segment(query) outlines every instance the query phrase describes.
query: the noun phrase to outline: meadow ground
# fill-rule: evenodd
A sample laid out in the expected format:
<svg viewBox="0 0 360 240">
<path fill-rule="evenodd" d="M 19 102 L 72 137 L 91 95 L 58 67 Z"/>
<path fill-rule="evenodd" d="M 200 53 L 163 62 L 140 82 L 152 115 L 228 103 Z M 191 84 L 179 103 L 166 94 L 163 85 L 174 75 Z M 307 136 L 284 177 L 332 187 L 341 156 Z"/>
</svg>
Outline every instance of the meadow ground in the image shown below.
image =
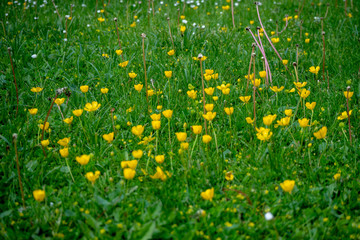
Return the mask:
<svg viewBox="0 0 360 240">
<path fill-rule="evenodd" d="M 252 1 L 239 0 L 163 1 L 104 0 L 100 1 L 26 1 L 0 2 L 0 100 L 0 146 L 1 150 L 0 233 L 2 239 L 46 239 L 50 238 L 85 239 L 360 239 L 359 125 L 360 115 L 359 108 L 360 84 L 359 1 L 286 0 L 264 1 L 257 5 Z"/>
</svg>

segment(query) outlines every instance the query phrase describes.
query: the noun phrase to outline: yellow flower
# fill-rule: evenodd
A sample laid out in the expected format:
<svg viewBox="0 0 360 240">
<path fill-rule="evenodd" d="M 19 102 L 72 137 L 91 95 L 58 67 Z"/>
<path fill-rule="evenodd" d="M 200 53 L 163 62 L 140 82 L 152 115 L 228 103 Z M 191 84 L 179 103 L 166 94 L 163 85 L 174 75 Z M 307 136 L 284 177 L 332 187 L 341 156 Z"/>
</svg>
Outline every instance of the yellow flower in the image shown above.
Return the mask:
<svg viewBox="0 0 360 240">
<path fill-rule="evenodd" d="M 341 175 L 342 174 L 338 173 L 333 176 L 336 181 L 340 179 L 341 177 Z"/>
<path fill-rule="evenodd" d="M 101 23 L 105 21 L 105 19 L 101 17 L 100 17 L 99 16 L 98 21 Z"/>
<path fill-rule="evenodd" d="M 316 104 L 316 102 L 311 102 L 313 103 L 307 102 L 306 104 L 306 108 L 310 109 L 308 110 L 313 110 L 315 108 Z"/>
<path fill-rule="evenodd" d="M 153 114 L 151 115 L 150 116 L 153 121 L 159 121 L 161 117 L 161 114 Z"/>
<path fill-rule="evenodd" d="M 214 106 L 214 104 L 205 104 L 205 109 L 207 112 L 211 112 L 213 110 Z"/>
<path fill-rule="evenodd" d="M 345 97 L 348 99 L 349 99 L 353 96 L 354 92 L 349 92 L 351 91 L 347 92 L 349 91 L 345 91 L 343 92 Z"/>
<path fill-rule="evenodd" d="M 284 113 L 285 113 L 286 116 L 290 117 L 294 114 L 291 113 L 293 113 L 292 109 L 285 109 Z"/>
<path fill-rule="evenodd" d="M 284 192 L 289 192 L 291 194 L 292 191 L 295 185 L 295 181 L 293 180 L 286 180 L 282 183 L 280 183 L 280 185 Z"/>
<path fill-rule="evenodd" d="M 249 117 L 245 117 L 247 118 L 245 119 L 247 123 L 252 125 L 254 121 L 254 120 Z"/>
<path fill-rule="evenodd" d="M 200 194 L 203 199 L 206 200 L 212 201 L 212 200 L 214 196 L 214 188 L 210 188 L 212 189 L 208 189 Z"/>
<path fill-rule="evenodd" d="M 43 130 L 44 127 L 46 131 L 47 129 L 48 131 L 49 126 L 49 122 L 46 122 L 45 124 L 45 128 L 43 124 L 40 124 L 38 125 L 41 130 Z"/>
<path fill-rule="evenodd" d="M 104 94 L 108 93 L 109 89 L 107 88 L 101 88 L 101 92 Z"/>
<path fill-rule="evenodd" d="M 136 28 L 136 22 L 134 21 L 131 25 L 130 23 L 130 27 L 134 28 L 135 26 Z"/>
<path fill-rule="evenodd" d="M 206 120 L 211 121 L 216 117 L 216 112 L 208 112 L 205 114 L 203 114 L 203 116 Z"/>
<path fill-rule="evenodd" d="M 277 92 L 281 92 L 284 88 L 284 86 L 282 86 L 279 88 L 276 86 L 272 87 L 270 87 L 271 90 L 277 93 Z"/>
<path fill-rule="evenodd" d="M 165 71 L 164 73 L 167 78 L 171 78 L 172 76 L 172 71 Z"/>
<path fill-rule="evenodd" d="M 234 178 L 234 176 L 232 172 L 230 171 L 228 172 L 226 172 L 225 177 L 226 180 L 228 181 L 232 181 Z"/>
<path fill-rule="evenodd" d="M 204 90 L 206 94 L 212 96 L 214 92 L 215 88 L 213 87 L 208 87 L 210 88 L 205 88 Z"/>
<path fill-rule="evenodd" d="M 344 111 L 344 113 L 343 111 L 337 119 L 339 120 L 343 120 L 347 118 L 348 118 L 348 116 L 347 111 Z M 349 117 L 351 115 L 352 111 L 351 109 L 349 112 Z"/>
<path fill-rule="evenodd" d="M 65 118 L 63 121 L 68 124 L 71 124 L 73 120 L 73 116 L 69 117 L 71 118 Z"/>
<path fill-rule="evenodd" d="M 325 126 L 323 127 L 318 131 L 314 133 L 314 136 L 318 139 L 322 139 L 326 137 L 327 131 L 327 127 Z"/>
<path fill-rule="evenodd" d="M 86 173 L 85 176 L 90 182 L 92 182 L 93 185 L 97 179 L 98 179 L 100 175 L 100 171 L 95 171 L 95 173 L 91 172 Z"/>
<path fill-rule="evenodd" d="M 131 130 L 133 134 L 137 136 L 141 136 L 144 130 L 144 126 L 140 125 L 136 125 L 138 126 L 133 126 Z"/>
<path fill-rule="evenodd" d="M 31 87 L 31 92 L 38 93 L 42 91 L 44 89 L 40 87 L 33 87 L 32 89 Z"/>
<path fill-rule="evenodd" d="M 118 65 L 123 68 L 127 66 L 129 61 L 125 61 L 118 64 Z"/>
<path fill-rule="evenodd" d="M 270 115 L 263 117 L 263 122 L 266 126 L 270 126 L 275 119 L 276 119 L 277 115 L 275 113 L 274 115 Z"/>
<path fill-rule="evenodd" d="M 175 132 L 178 141 L 181 142 L 185 141 L 187 137 L 187 133 L 185 132 L 177 132 L 176 134 Z"/>
<path fill-rule="evenodd" d="M 185 142 L 183 142 L 180 144 L 180 148 L 183 150 L 187 150 L 189 147 L 189 143 Z"/>
<path fill-rule="evenodd" d="M 197 96 L 197 91 L 193 90 L 189 90 L 191 91 L 187 91 L 187 95 L 191 98 L 195 100 Z"/>
<path fill-rule="evenodd" d="M 234 110 L 234 108 L 233 107 L 227 108 L 228 107 L 224 108 L 225 113 L 230 116 L 231 115 L 233 114 Z"/>
<path fill-rule="evenodd" d="M 287 38 L 287 41 L 290 42 L 291 42 L 291 38 Z"/>
<path fill-rule="evenodd" d="M 38 111 L 38 109 L 36 108 L 31 108 L 33 109 L 28 109 L 29 113 L 32 115 L 36 115 Z"/>
<path fill-rule="evenodd" d="M 279 42 L 279 38 L 271 38 L 272 43 L 278 43 Z"/>
<path fill-rule="evenodd" d="M 288 64 L 288 60 L 282 60 L 282 62 L 285 66 L 286 65 Z"/>
<path fill-rule="evenodd" d="M 56 98 L 55 103 L 59 106 L 63 104 L 65 100 L 65 98 Z"/>
<path fill-rule="evenodd" d="M 80 164 L 83 165 L 87 165 L 90 159 L 90 155 L 84 155 L 86 154 L 82 155 L 78 157 L 76 157 L 76 161 Z"/>
<path fill-rule="evenodd" d="M 116 50 L 116 54 L 119 56 L 120 55 L 122 55 L 123 51 L 119 49 L 120 50 Z"/>
<path fill-rule="evenodd" d="M 44 190 L 34 190 L 33 192 L 33 196 L 36 201 L 41 202 L 44 200 L 46 195 Z"/>
<path fill-rule="evenodd" d="M 251 98 L 251 96 L 240 96 L 239 98 L 242 102 L 247 103 L 248 103 Z"/>
<path fill-rule="evenodd" d="M 261 79 L 255 79 L 255 87 L 259 87 L 261 83 Z M 251 82 L 254 86 L 254 80 L 251 80 Z"/>
<path fill-rule="evenodd" d="M 252 20 L 250 20 L 250 24 L 253 25 L 254 23 L 254 21 Z"/>
<path fill-rule="evenodd" d="M 207 144 L 208 143 L 212 140 L 212 137 L 209 135 L 203 135 L 202 138 L 203 143 Z"/>
<path fill-rule="evenodd" d="M 123 170 L 124 176 L 124 178 L 128 180 L 130 180 L 134 178 L 135 176 L 136 171 L 130 168 L 126 168 Z"/>
<path fill-rule="evenodd" d="M 89 88 L 89 86 L 85 85 L 81 86 L 80 87 L 81 92 L 86 93 L 88 92 Z"/>
<path fill-rule="evenodd" d="M 103 139 L 107 141 L 109 143 L 111 143 L 114 139 L 114 132 L 110 132 L 112 133 L 106 134 L 103 135 Z"/>
<path fill-rule="evenodd" d="M 170 50 L 170 51 L 166 53 L 170 56 L 171 56 L 175 54 L 175 51 L 174 50 Z"/>
<path fill-rule="evenodd" d="M 147 95 L 150 97 L 154 95 L 155 93 L 155 91 L 151 89 L 147 90 Z"/>
<path fill-rule="evenodd" d="M 100 108 L 101 104 L 100 104 L 95 101 L 91 102 L 93 103 L 86 103 L 84 110 L 88 111 L 89 112 L 95 111 Z"/>
<path fill-rule="evenodd" d="M 212 77 L 210 76 L 212 75 L 204 74 L 204 77 L 206 81 L 210 81 Z"/>
<path fill-rule="evenodd" d="M 302 90 L 298 92 L 301 98 L 305 99 L 310 95 L 310 91 L 305 89 L 300 89 Z"/>
<path fill-rule="evenodd" d="M 191 127 L 193 128 L 192 129 L 193 133 L 197 135 L 201 133 L 202 129 L 202 126 L 200 125 L 195 125 Z"/>
<path fill-rule="evenodd" d="M 299 89 L 305 87 L 307 84 L 307 82 L 302 82 L 304 83 L 298 82 L 293 82 L 295 86 Z"/>
<path fill-rule="evenodd" d="M 180 28 L 180 32 L 183 34 L 185 32 L 186 28 L 186 26 L 181 26 Z"/>
<path fill-rule="evenodd" d="M 161 121 L 156 121 L 158 120 L 154 121 L 151 122 L 152 126 L 153 129 L 156 130 L 160 129 L 161 125 Z"/>
<path fill-rule="evenodd" d="M 143 156 L 143 152 L 140 148 L 139 150 L 135 150 L 132 152 L 132 156 L 137 159 L 139 159 Z"/>
<path fill-rule="evenodd" d="M 270 129 L 265 128 L 261 127 L 260 129 L 255 129 L 259 132 L 256 134 L 258 139 L 262 141 L 266 141 L 270 139 L 273 134 L 270 130 Z"/>
<path fill-rule="evenodd" d="M 64 148 L 59 150 L 60 155 L 64 158 L 68 157 L 69 153 L 69 149 L 68 148 Z"/>
<path fill-rule="evenodd" d="M 70 138 L 65 138 L 58 140 L 58 142 L 57 143 L 62 146 L 65 147 L 67 147 L 70 141 Z"/>
<path fill-rule="evenodd" d="M 305 43 L 309 43 L 310 41 L 310 39 L 305 39 Z"/>
<path fill-rule="evenodd" d="M 214 70 L 210 69 L 205 69 L 205 74 L 208 75 L 212 75 L 214 72 Z"/>
<path fill-rule="evenodd" d="M 275 127 L 280 126 L 284 126 L 282 127 L 287 126 L 288 126 L 290 122 L 290 117 L 284 117 L 286 118 L 282 118 L 276 122 L 278 123 L 275 125 Z"/>
<path fill-rule="evenodd" d="M 50 141 L 48 140 L 43 140 L 42 139 L 41 144 L 43 147 L 47 147 L 49 145 Z"/>
<path fill-rule="evenodd" d="M 310 126 L 309 123 L 309 119 L 305 118 L 301 119 L 298 119 L 298 120 L 300 127 L 304 128 Z"/>
<path fill-rule="evenodd" d="M 73 114 L 78 117 L 80 117 L 82 115 L 83 111 L 83 109 L 75 109 L 77 110 L 73 110 Z"/>
<path fill-rule="evenodd" d="M 253 72 L 252 74 L 249 75 L 245 75 L 245 79 L 249 80 L 253 80 L 254 76 Z"/>
<path fill-rule="evenodd" d="M 162 179 L 160 180 L 165 181 L 170 174 L 168 172 L 167 175 L 164 173 L 162 169 L 159 166 L 155 169 L 157 170 L 155 174 L 151 176 L 151 175 L 149 176 L 153 179 Z"/>
<path fill-rule="evenodd" d="M 317 75 L 320 69 L 320 68 L 318 65 L 316 68 L 313 66 L 312 65 L 309 69 L 310 72 Z"/>
<path fill-rule="evenodd" d="M 230 8 L 230 6 L 228 5 L 224 6 L 222 6 L 222 9 L 225 10 L 229 10 Z"/>
<path fill-rule="evenodd" d="M 214 96 L 211 98 L 215 101 L 216 101 L 220 98 L 218 96 Z"/>
<path fill-rule="evenodd" d="M 138 85 L 134 85 L 135 90 L 139 92 L 142 90 L 143 86 L 143 84 L 136 84 Z"/>
<path fill-rule="evenodd" d="M 266 76 L 266 71 L 260 71 L 259 74 L 261 78 L 265 78 Z"/>
<path fill-rule="evenodd" d="M 163 155 L 159 155 L 155 156 L 155 161 L 160 164 L 162 164 L 164 162 L 165 156 Z"/>
<path fill-rule="evenodd" d="M 132 160 L 128 161 L 121 161 L 121 168 L 125 169 L 126 168 L 130 168 L 134 170 L 136 169 L 138 162 L 138 160 Z"/>
<path fill-rule="evenodd" d="M 164 116 L 165 117 L 168 119 L 170 119 L 172 117 L 173 111 L 169 109 L 162 112 L 162 113 Z"/>
<path fill-rule="evenodd" d="M 137 75 L 137 74 L 133 72 L 131 72 L 129 73 L 128 74 L 131 79 L 134 79 Z"/>
</svg>

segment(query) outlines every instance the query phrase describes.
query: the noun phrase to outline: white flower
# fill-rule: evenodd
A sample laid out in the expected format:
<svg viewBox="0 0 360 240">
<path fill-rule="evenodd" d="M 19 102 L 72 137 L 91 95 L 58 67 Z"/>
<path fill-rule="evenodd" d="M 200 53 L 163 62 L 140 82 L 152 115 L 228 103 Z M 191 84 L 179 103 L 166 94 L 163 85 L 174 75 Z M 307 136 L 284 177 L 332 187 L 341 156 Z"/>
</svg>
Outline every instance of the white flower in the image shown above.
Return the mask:
<svg viewBox="0 0 360 240">
<path fill-rule="evenodd" d="M 268 220 L 268 221 L 273 219 L 274 217 L 272 213 L 271 212 L 267 212 L 265 215 L 265 219 Z"/>
<path fill-rule="evenodd" d="M 66 30 L 63 30 L 64 35 L 66 32 Z"/>
<path fill-rule="evenodd" d="M 80 6 L 85 7 L 86 7 L 86 4 L 83 4 Z"/>
<path fill-rule="evenodd" d="M 97 9 L 97 13 L 100 13 L 102 11 L 98 10 Z"/>
<path fill-rule="evenodd" d="M 205 25 L 202 25 L 201 28 L 204 29 L 205 29 Z"/>
<path fill-rule="evenodd" d="M 64 41 L 67 42 L 67 38 L 64 38 Z"/>
<path fill-rule="evenodd" d="M 182 23 L 187 24 L 188 21 L 184 19 L 183 18 Z"/>
<path fill-rule="evenodd" d="M 87 27 L 90 27 L 90 24 L 87 24 Z"/>
<path fill-rule="evenodd" d="M 71 16 L 69 15 L 65 15 L 65 18 L 69 18 Z"/>
<path fill-rule="evenodd" d="M 38 55 L 34 54 L 30 56 L 34 59 L 38 57 L 36 56 Z"/>
</svg>

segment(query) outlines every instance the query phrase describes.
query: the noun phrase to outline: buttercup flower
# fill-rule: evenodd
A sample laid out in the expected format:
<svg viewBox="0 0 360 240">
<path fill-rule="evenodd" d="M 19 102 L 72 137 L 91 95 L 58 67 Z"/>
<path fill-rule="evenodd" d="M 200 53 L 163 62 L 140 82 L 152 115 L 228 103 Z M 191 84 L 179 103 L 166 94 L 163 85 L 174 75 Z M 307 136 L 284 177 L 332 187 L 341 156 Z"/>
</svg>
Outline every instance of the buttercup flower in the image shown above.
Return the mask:
<svg viewBox="0 0 360 240">
<path fill-rule="evenodd" d="M 341 174 L 340 173 L 336 173 L 333 177 L 336 181 L 340 179 L 341 178 Z"/>
<path fill-rule="evenodd" d="M 56 97 L 55 102 L 58 106 L 62 105 L 65 101 L 65 98 L 57 98 Z"/>
<path fill-rule="evenodd" d="M 185 142 L 183 142 L 180 144 L 180 148 L 183 150 L 187 150 L 189 147 L 189 143 Z"/>
<path fill-rule="evenodd" d="M 343 111 L 337 119 L 339 120 L 343 120 L 347 118 L 348 118 L 348 116 L 347 111 L 344 111 L 344 113 Z M 352 111 L 351 109 L 349 112 L 349 117 L 351 115 Z"/>
<path fill-rule="evenodd" d="M 143 152 L 140 148 L 139 150 L 135 150 L 132 152 L 132 156 L 137 159 L 139 159 L 143 156 Z"/>
<path fill-rule="evenodd" d="M 85 177 L 91 182 L 92 182 L 93 185 L 97 179 L 98 179 L 100 175 L 100 171 L 95 171 L 95 173 L 91 172 L 86 173 Z"/>
<path fill-rule="evenodd" d="M 261 127 L 260 129 L 256 129 L 258 133 L 256 134 L 258 139 L 262 141 L 268 141 L 271 137 L 273 134 L 270 130 L 270 129 L 265 128 Z"/>
<path fill-rule="evenodd" d="M 45 130 L 48 130 L 49 128 L 49 122 L 46 122 L 45 125 Z M 44 126 L 43 124 L 40 124 L 38 125 L 41 130 L 43 130 Z"/>
<path fill-rule="evenodd" d="M 165 156 L 163 155 L 159 155 L 155 156 L 155 161 L 160 164 L 162 164 L 164 162 Z"/>
<path fill-rule="evenodd" d="M 263 117 L 263 122 L 266 126 L 270 126 L 275 119 L 276 119 L 277 115 L 275 113 L 274 115 L 270 115 Z"/>
<path fill-rule="evenodd" d="M 89 88 L 89 86 L 85 85 L 81 86 L 80 87 L 81 92 L 86 93 L 88 92 Z"/>
<path fill-rule="evenodd" d="M 210 188 L 212 189 L 208 189 L 200 194 L 203 199 L 206 200 L 212 201 L 212 200 L 214 196 L 214 188 Z"/>
<path fill-rule="evenodd" d="M 270 87 L 271 90 L 276 93 L 279 92 L 281 92 L 284 88 L 284 86 L 282 86 L 279 88 L 276 86 L 272 87 Z"/>
<path fill-rule="evenodd" d="M 215 88 L 213 87 L 208 87 L 210 88 L 205 88 L 204 90 L 206 94 L 212 96 L 214 92 Z"/>
<path fill-rule="evenodd" d="M 58 142 L 57 143 L 62 146 L 65 147 L 67 147 L 70 141 L 70 138 L 65 138 L 58 140 Z"/>
<path fill-rule="evenodd" d="M 285 66 L 286 65 L 288 64 L 288 60 L 282 60 L 282 62 Z"/>
<path fill-rule="evenodd" d="M 240 96 L 239 98 L 242 102 L 247 103 L 248 103 L 251 98 L 251 96 Z"/>
<path fill-rule="evenodd" d="M 101 104 L 100 104 L 95 101 L 91 102 L 93 103 L 86 103 L 84 110 L 88 111 L 89 112 L 95 111 L 100 108 Z"/>
<path fill-rule="evenodd" d="M 64 149 L 60 149 L 59 152 L 61 156 L 61 157 L 65 158 L 68 157 L 69 153 L 69 149 L 67 148 L 62 148 Z"/>
<path fill-rule="evenodd" d="M 189 90 L 191 91 L 187 91 L 187 94 L 190 98 L 195 99 L 196 99 L 197 95 L 197 91 L 193 90 Z"/>
<path fill-rule="evenodd" d="M 126 168 L 130 168 L 134 170 L 136 169 L 138 162 L 138 160 L 131 160 L 129 161 L 122 161 L 121 164 L 121 168 L 125 169 Z"/>
<path fill-rule="evenodd" d="M 150 175 L 151 178 L 154 179 L 162 179 L 160 180 L 165 181 L 170 174 L 169 173 L 165 174 L 162 169 L 158 166 L 156 169 L 156 173 L 154 175 Z"/>
<path fill-rule="evenodd" d="M 123 51 L 119 49 L 120 50 L 115 50 L 117 55 L 120 55 L 124 52 Z"/>
<path fill-rule="evenodd" d="M 208 112 L 205 114 L 203 114 L 203 116 L 206 120 L 211 121 L 216 117 L 216 112 Z"/>
<path fill-rule="evenodd" d="M 134 85 L 135 90 L 139 92 L 142 90 L 143 86 L 143 84 L 136 84 L 138 85 Z"/>
<path fill-rule="evenodd" d="M 203 135 L 202 138 L 203 143 L 207 144 L 208 143 L 212 140 L 212 137 L 209 135 Z"/>
<path fill-rule="evenodd" d="M 259 74 L 261 78 L 265 78 L 266 76 L 266 71 L 260 71 Z"/>
<path fill-rule="evenodd" d="M 34 190 L 33 192 L 33 196 L 36 201 L 41 202 L 44 200 L 46 195 L 44 190 Z"/>
<path fill-rule="evenodd" d="M 133 79 L 138 75 L 136 73 L 132 72 L 131 72 L 128 74 L 131 79 Z"/>
<path fill-rule="evenodd" d="M 84 155 L 86 154 L 79 156 L 76 157 L 76 161 L 80 164 L 83 165 L 87 165 L 90 159 L 90 155 Z"/>
<path fill-rule="evenodd" d="M 286 116 L 290 117 L 294 114 L 291 113 L 293 113 L 292 109 L 286 109 L 284 112 Z"/>
<path fill-rule="evenodd" d="M 348 99 L 349 99 L 353 96 L 354 92 L 349 92 L 351 91 L 347 92 L 349 91 L 345 91 L 343 92 L 345 97 Z"/>
<path fill-rule="evenodd" d="M 313 110 L 315 108 L 316 104 L 316 102 L 312 102 L 312 103 L 307 102 L 306 104 L 306 108 L 310 109 L 308 110 Z"/>
<path fill-rule="evenodd" d="M 140 125 L 136 125 L 138 126 L 133 126 L 131 130 L 133 134 L 137 136 L 141 136 L 144 130 L 144 126 Z"/>
<path fill-rule="evenodd" d="M 196 125 L 192 126 L 193 133 L 197 135 L 200 134 L 202 130 L 202 126 L 200 125 Z"/>
<path fill-rule="evenodd" d="M 101 92 L 104 94 L 108 93 L 109 89 L 107 88 L 101 88 Z"/>
<path fill-rule="evenodd" d="M 31 108 L 33 109 L 28 109 L 29 113 L 32 115 L 36 115 L 38 111 L 38 109 L 36 108 Z"/>
<path fill-rule="evenodd" d="M 205 109 L 207 112 L 211 112 L 213 110 L 214 106 L 214 104 L 205 104 Z"/>
<path fill-rule="evenodd" d="M 185 132 L 177 132 L 176 134 L 175 132 L 178 141 L 180 142 L 184 142 L 185 141 L 187 137 L 187 133 Z"/>
<path fill-rule="evenodd" d="M 245 119 L 247 123 L 252 125 L 254 121 L 252 118 L 248 117 L 245 118 L 247 119 Z"/>
<path fill-rule="evenodd" d="M 44 89 L 40 87 L 33 87 L 32 89 L 31 87 L 31 92 L 38 93 L 42 91 Z"/>
<path fill-rule="evenodd" d="M 73 110 L 73 114 L 78 117 L 80 117 L 82 115 L 83 111 L 83 109 L 75 109 L 77 110 Z"/>
<path fill-rule="evenodd" d="M 49 145 L 50 141 L 48 140 L 43 140 L 42 139 L 41 144 L 43 147 L 47 147 Z"/>
<path fill-rule="evenodd" d="M 164 73 L 167 78 L 171 78 L 172 76 L 172 71 L 165 71 Z"/>
<path fill-rule="evenodd" d="M 228 107 L 230 108 L 224 108 L 225 113 L 230 116 L 231 115 L 233 114 L 234 110 L 234 108 L 232 107 Z"/>
<path fill-rule="evenodd" d="M 284 117 L 286 118 L 282 118 L 276 122 L 278 123 L 274 126 L 276 127 L 281 126 L 285 127 L 283 126 L 288 126 L 290 122 L 290 117 Z"/>
<path fill-rule="evenodd" d="M 129 61 L 125 61 L 118 64 L 118 65 L 123 68 L 127 66 Z"/>
<path fill-rule="evenodd" d="M 160 129 L 161 125 L 161 121 L 152 121 L 151 123 L 154 130 L 156 130 Z"/>
<path fill-rule="evenodd" d="M 228 181 L 232 181 L 234 178 L 234 176 L 232 172 L 230 171 L 228 172 L 226 172 L 225 177 L 226 180 Z"/>
<path fill-rule="evenodd" d="M 168 119 L 170 119 L 172 117 L 173 111 L 171 110 L 166 110 L 161 113 L 165 116 L 163 117 L 166 117 Z"/>
<path fill-rule="evenodd" d="M 309 69 L 310 72 L 316 74 L 317 75 L 320 69 L 320 68 L 318 65 L 316 68 L 313 66 L 312 65 Z"/>
<path fill-rule="evenodd" d="M 299 89 L 305 87 L 307 84 L 307 82 L 293 82 L 295 86 Z"/>
<path fill-rule="evenodd" d="M 170 51 L 166 53 L 170 56 L 171 56 L 175 54 L 175 51 L 174 50 L 170 50 Z"/>
<path fill-rule="evenodd" d="M 159 121 L 161 117 L 161 114 L 153 114 L 150 116 L 153 121 Z"/>
<path fill-rule="evenodd" d="M 310 91 L 305 89 L 300 89 L 302 90 L 298 92 L 301 98 L 305 99 L 310 95 Z"/>
<path fill-rule="evenodd" d="M 103 139 L 107 141 L 109 143 L 111 143 L 114 139 L 114 132 L 110 132 L 112 133 L 106 134 L 103 135 Z"/>
<path fill-rule="evenodd" d="M 130 168 L 126 168 L 123 170 L 124 176 L 124 178 L 128 180 L 130 180 L 134 178 L 135 176 L 136 171 Z"/>
<path fill-rule="evenodd" d="M 325 126 L 323 127 L 318 131 L 314 133 L 314 136 L 318 139 L 322 139 L 326 137 L 327 131 L 327 127 Z"/>
<path fill-rule="evenodd" d="M 63 121 L 68 124 L 71 124 L 73 120 L 73 116 L 69 117 L 71 118 L 65 118 Z"/>
<path fill-rule="evenodd" d="M 295 181 L 293 180 L 286 180 L 282 183 L 280 183 L 280 185 L 284 192 L 289 192 L 291 194 L 292 191 L 295 185 Z"/>
<path fill-rule="evenodd" d="M 301 119 L 298 119 L 298 120 L 300 127 L 304 128 L 309 126 L 309 119 L 305 118 Z"/>
</svg>

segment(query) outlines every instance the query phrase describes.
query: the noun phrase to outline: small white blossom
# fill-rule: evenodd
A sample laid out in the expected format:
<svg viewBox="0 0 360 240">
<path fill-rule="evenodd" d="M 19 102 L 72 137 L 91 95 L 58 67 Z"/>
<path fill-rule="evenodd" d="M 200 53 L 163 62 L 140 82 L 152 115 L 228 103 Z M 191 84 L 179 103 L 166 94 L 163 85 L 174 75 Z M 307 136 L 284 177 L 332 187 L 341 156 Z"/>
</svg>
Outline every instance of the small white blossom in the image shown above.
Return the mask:
<svg viewBox="0 0 360 240">
<path fill-rule="evenodd" d="M 265 219 L 268 220 L 268 221 L 273 219 L 274 217 L 272 213 L 271 212 L 267 212 L 265 215 Z"/>
<path fill-rule="evenodd" d="M 34 59 L 38 57 L 36 56 L 38 55 L 34 54 L 30 56 Z"/>
</svg>

